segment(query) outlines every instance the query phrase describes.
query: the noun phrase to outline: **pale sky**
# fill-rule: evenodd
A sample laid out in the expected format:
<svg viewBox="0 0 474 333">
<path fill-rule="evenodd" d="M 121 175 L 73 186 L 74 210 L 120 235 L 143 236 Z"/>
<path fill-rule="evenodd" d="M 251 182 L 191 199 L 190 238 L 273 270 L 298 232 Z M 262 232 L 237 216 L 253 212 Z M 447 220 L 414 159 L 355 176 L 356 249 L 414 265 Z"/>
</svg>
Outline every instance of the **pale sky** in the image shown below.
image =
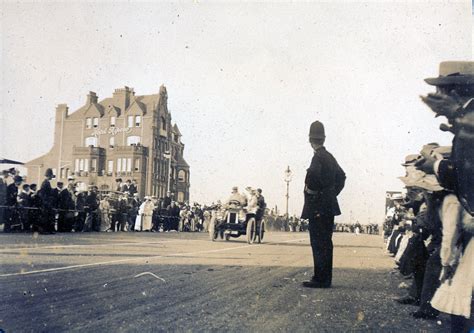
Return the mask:
<svg viewBox="0 0 474 333">
<path fill-rule="evenodd" d="M 397 178 L 405 173 L 400 164 L 407 154 L 419 151 L 423 144 L 429 142 L 450 143 L 452 137 L 438 130 L 439 121 L 420 101 L 419 96 L 435 90 L 423 82 L 423 78 L 437 76 L 439 62 L 445 60 L 468 60 L 472 58 L 471 2 L 353 2 L 272 4 L 199 2 L 178 4 L 126 2 L 24 3 L 2 2 L 1 7 L 1 81 L 0 156 L 27 161 L 46 153 L 53 144 L 54 112 L 57 103 L 68 103 L 71 113 L 84 104 L 88 91 L 95 91 L 101 99 L 111 96 L 114 89 L 127 85 L 134 88 L 138 95 L 157 93 L 162 83 L 168 88 L 169 108 L 183 135 L 185 158 L 191 166 L 191 201 L 209 203 L 226 197 L 233 185 L 261 187 L 270 207 L 276 205 L 284 211 L 285 194 L 284 171 L 288 164 L 295 174 L 290 185 L 290 213 L 300 214 L 303 202 L 304 176 L 313 154 L 308 142 L 308 130 L 312 121 L 321 120 L 326 126 L 327 148 L 337 158 L 347 175 L 346 187 L 339 198 L 343 214 L 337 221 L 383 222 L 385 190 L 402 190 L 402 184 Z"/>
</svg>

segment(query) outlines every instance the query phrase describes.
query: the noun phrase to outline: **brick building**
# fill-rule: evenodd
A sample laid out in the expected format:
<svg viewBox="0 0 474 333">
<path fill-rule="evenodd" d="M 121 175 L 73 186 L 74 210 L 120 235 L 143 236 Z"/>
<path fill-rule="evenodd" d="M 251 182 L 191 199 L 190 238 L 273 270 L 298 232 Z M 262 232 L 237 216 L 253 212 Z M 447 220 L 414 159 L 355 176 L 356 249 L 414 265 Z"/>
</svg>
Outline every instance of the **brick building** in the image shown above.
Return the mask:
<svg viewBox="0 0 474 333">
<path fill-rule="evenodd" d="M 137 181 L 139 196 L 152 195 L 164 197 L 169 188 L 179 202 L 189 201 L 190 178 L 189 167 L 183 157 L 184 145 L 181 141 L 181 134 L 176 124 L 171 125 L 171 116 L 167 107 L 167 90 L 162 85 L 158 94 L 137 96 L 132 88 L 127 87 L 116 89 L 112 96 L 99 101 L 95 92 L 89 92 L 84 106 L 69 115 L 67 104 L 59 104 L 56 109 L 54 139 L 54 145 L 48 153 L 27 163 L 29 183 L 41 183 L 46 168 L 52 168 L 57 180 L 66 183 L 69 176 L 74 176 L 76 181 L 89 185 L 93 184 L 104 190 L 115 190 L 115 179 L 121 178 L 124 182 L 128 179 Z"/>
</svg>

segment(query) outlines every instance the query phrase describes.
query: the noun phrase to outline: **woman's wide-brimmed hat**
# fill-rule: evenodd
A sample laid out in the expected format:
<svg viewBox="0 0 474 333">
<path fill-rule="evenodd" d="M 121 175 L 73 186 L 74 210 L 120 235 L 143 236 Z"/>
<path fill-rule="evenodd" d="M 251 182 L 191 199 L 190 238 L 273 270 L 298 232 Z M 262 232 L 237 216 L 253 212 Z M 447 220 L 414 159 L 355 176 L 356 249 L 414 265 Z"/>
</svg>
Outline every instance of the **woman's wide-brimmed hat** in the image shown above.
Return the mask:
<svg viewBox="0 0 474 333">
<path fill-rule="evenodd" d="M 410 166 L 406 168 L 408 174 L 404 177 L 398 177 L 407 187 L 414 187 L 423 189 L 428 191 L 435 192 L 440 191 L 444 189 L 439 183 L 435 175 L 427 174 L 424 172 L 415 168 L 415 167 Z"/>
<path fill-rule="evenodd" d="M 436 86 L 457 85 L 467 85 L 474 84 L 474 61 L 446 61 L 440 63 L 439 70 L 439 76 L 435 78 L 430 78 L 424 79 L 428 84 Z"/>
</svg>

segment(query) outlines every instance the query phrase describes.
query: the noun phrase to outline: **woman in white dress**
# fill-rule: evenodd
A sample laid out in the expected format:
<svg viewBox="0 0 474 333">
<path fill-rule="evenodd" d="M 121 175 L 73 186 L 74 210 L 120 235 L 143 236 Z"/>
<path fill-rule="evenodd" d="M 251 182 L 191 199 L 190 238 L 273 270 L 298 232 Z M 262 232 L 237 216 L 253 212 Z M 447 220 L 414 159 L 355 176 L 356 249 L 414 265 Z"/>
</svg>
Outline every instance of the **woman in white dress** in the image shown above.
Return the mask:
<svg viewBox="0 0 474 333">
<path fill-rule="evenodd" d="M 450 194 L 444 199 L 442 207 L 442 216 L 443 234 L 441 251 L 440 253 L 442 266 L 442 270 L 440 278 L 441 285 L 436 292 L 431 301 L 431 305 L 436 309 L 445 313 L 451 314 L 452 328 L 452 332 L 464 332 L 467 328 L 467 324 L 471 314 L 471 308 L 472 294 L 474 290 L 474 243 L 471 238 L 474 233 L 474 218 L 465 211 L 454 194 Z"/>
<path fill-rule="evenodd" d="M 154 204 L 151 200 L 151 198 L 149 198 L 144 202 L 143 217 L 143 221 L 142 230 L 145 231 L 151 231 L 152 227 L 152 217 L 154 208 Z"/>
<path fill-rule="evenodd" d="M 137 231 L 150 231 L 152 227 L 152 218 L 154 207 L 154 205 L 149 196 L 145 197 L 145 201 L 141 204 L 135 222 L 134 230 Z"/>
<path fill-rule="evenodd" d="M 110 217 L 110 204 L 108 198 L 108 196 L 106 196 L 100 201 L 99 208 L 101 221 L 100 226 L 100 231 L 105 231 L 110 230 L 111 226 Z"/>
</svg>

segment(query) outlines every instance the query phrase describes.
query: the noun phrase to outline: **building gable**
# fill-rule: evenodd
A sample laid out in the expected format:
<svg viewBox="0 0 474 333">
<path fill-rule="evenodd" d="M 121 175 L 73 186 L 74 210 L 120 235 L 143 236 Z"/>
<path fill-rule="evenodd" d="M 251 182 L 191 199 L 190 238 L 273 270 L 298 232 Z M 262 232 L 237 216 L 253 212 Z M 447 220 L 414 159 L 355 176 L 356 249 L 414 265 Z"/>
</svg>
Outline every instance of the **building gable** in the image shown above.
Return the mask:
<svg viewBox="0 0 474 333">
<path fill-rule="evenodd" d="M 91 104 L 85 109 L 84 114 L 85 115 L 91 115 L 91 116 L 95 115 L 101 117 L 105 114 L 104 113 L 103 106 L 99 104 Z"/>
<path fill-rule="evenodd" d="M 127 110 L 126 113 L 130 115 L 145 115 L 146 113 L 146 106 L 142 103 L 137 100 L 134 100 Z"/>
</svg>

